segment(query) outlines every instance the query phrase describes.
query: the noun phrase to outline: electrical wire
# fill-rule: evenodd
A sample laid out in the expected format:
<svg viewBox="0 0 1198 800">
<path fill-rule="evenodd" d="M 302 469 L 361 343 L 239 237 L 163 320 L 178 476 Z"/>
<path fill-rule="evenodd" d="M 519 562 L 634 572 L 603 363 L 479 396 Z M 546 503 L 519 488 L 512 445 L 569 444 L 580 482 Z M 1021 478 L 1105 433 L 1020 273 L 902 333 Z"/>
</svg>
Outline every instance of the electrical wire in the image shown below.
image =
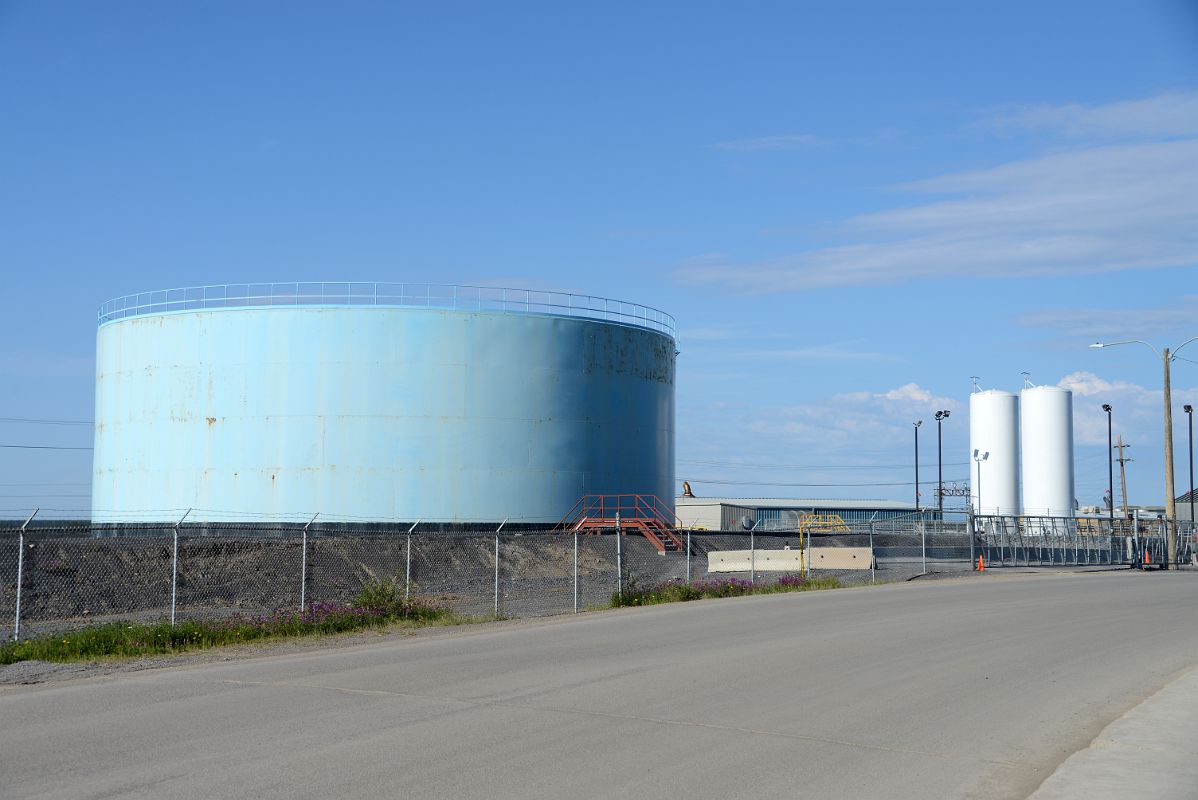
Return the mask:
<svg viewBox="0 0 1198 800">
<path fill-rule="evenodd" d="M 52 419 L 5 417 L 0 417 L 0 422 L 4 422 L 28 424 L 55 425 L 85 425 L 90 426 L 94 424 L 91 420 L 74 420 Z"/>
<path fill-rule="evenodd" d="M 881 469 L 908 469 L 912 467 L 912 463 L 888 465 L 818 465 L 786 464 L 763 464 L 709 460 L 685 459 L 676 459 L 678 463 L 717 467 L 771 469 L 814 470 L 858 470 Z M 942 466 L 968 466 L 970 462 L 944 462 Z M 936 462 L 920 463 L 921 468 L 925 467 L 936 468 Z"/>
<path fill-rule="evenodd" d="M 95 449 L 93 447 L 75 446 L 28 445 L 17 444 L 0 444 L 0 448 L 11 449 L 46 450 L 60 450 L 91 451 Z"/>
<path fill-rule="evenodd" d="M 698 478 L 685 478 L 687 483 L 703 485 L 737 485 L 760 486 L 830 488 L 905 486 L 915 486 L 915 481 L 895 482 L 837 483 L 791 483 L 783 482 L 722 480 Z M 920 481 L 920 486 L 936 485 L 938 481 L 934 480 Z M 961 478 L 951 479 L 946 477 L 945 482 L 952 480 L 966 480 Z M 676 482 L 682 482 L 682 478 L 676 478 Z"/>
</svg>

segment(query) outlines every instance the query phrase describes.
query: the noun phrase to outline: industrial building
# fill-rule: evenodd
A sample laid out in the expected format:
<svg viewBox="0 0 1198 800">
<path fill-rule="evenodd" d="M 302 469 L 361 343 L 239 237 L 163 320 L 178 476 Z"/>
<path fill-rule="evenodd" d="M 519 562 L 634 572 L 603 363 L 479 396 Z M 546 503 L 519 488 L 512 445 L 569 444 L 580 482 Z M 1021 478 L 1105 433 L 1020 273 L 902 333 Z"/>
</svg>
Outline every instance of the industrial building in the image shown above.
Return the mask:
<svg viewBox="0 0 1198 800">
<path fill-rule="evenodd" d="M 675 328 L 668 313 L 618 300 L 550 292 L 426 284 L 334 283 L 275 283 L 168 290 L 117 298 L 100 307 L 98 321 L 92 515 L 96 521 L 170 519 L 190 508 L 190 520 L 290 519 L 319 513 L 322 520 L 556 523 L 586 494 L 637 493 L 671 501 L 674 486 Z"/>
<path fill-rule="evenodd" d="M 913 504 L 896 501 L 875 500 L 700 497 L 677 496 L 675 500 L 675 511 L 679 526 L 694 529 L 740 531 L 757 525 L 757 531 L 797 530 L 802 514 L 838 515 L 846 523 L 865 523 L 912 515 L 917 512 Z"/>
</svg>

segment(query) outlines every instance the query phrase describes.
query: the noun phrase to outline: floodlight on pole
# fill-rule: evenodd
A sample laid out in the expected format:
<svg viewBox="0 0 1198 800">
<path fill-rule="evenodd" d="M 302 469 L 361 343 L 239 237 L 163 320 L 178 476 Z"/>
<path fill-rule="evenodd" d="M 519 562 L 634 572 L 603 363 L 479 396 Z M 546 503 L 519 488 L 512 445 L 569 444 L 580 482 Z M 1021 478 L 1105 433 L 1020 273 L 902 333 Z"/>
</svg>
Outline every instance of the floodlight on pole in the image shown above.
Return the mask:
<svg viewBox="0 0 1198 800">
<path fill-rule="evenodd" d="M 935 418 L 937 422 L 938 479 L 937 486 L 937 501 L 938 511 L 941 519 L 943 519 L 943 496 L 944 492 L 942 468 L 942 449 L 941 426 L 942 421 L 950 416 L 950 410 L 941 410 L 935 412 Z"/>
<path fill-rule="evenodd" d="M 1111 523 L 1113 534 L 1114 526 L 1114 506 L 1113 483 L 1113 448 L 1112 407 L 1110 404 L 1103 404 L 1102 408 L 1106 413 L 1108 417 L 1108 487 L 1109 519 Z"/>
<path fill-rule="evenodd" d="M 922 419 L 913 423 L 914 429 L 915 468 L 915 510 L 917 514 L 920 510 L 919 471 L 919 429 L 922 424 Z"/>
<path fill-rule="evenodd" d="M 981 476 L 981 464 L 988 459 L 989 451 L 982 453 L 977 449 L 973 450 L 973 459 L 977 465 L 976 498 L 977 496 L 977 513 L 981 515 L 982 509 Z"/>
<path fill-rule="evenodd" d="M 1190 513 L 1189 517 L 1191 538 L 1192 539 L 1196 523 L 1195 516 L 1194 475 L 1193 436 L 1193 406 L 1189 404 L 1185 404 L 1182 409 L 1187 415 L 1188 422 L 1189 462 L 1189 490 L 1187 496 L 1189 501 Z"/>
</svg>

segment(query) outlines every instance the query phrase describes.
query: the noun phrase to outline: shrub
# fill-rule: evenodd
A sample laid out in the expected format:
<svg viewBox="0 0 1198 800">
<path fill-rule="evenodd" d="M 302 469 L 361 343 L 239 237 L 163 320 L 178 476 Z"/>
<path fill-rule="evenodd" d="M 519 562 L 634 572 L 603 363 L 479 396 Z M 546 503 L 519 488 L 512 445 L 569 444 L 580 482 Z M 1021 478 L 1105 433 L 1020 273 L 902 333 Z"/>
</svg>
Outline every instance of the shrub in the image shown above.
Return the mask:
<svg viewBox="0 0 1198 800">
<path fill-rule="evenodd" d="M 178 621 L 173 627 L 166 619 L 150 624 L 121 622 L 92 626 L 21 641 L 0 644 L 0 665 L 26 660 L 68 661 L 112 656 L 132 657 L 179 652 L 228 644 L 285 637 L 323 635 L 394 625 L 456 624 L 467 621 L 443 609 L 403 600 L 401 595 L 390 598 L 384 589 L 364 587 L 362 595 L 373 597 L 374 605 L 363 604 L 313 603 L 303 610 L 278 610 L 266 615 L 246 616 L 240 614 L 218 619 L 191 619 Z"/>
<path fill-rule="evenodd" d="M 690 583 L 672 581 L 647 589 L 628 588 L 622 593 L 612 593 L 611 607 L 647 605 L 712 598 L 836 588 L 842 585 L 836 577 L 823 577 L 808 579 L 803 575 L 781 575 L 776 582 L 768 584 L 755 584 L 742 578 L 720 578 L 703 581 L 696 580 Z"/>
</svg>

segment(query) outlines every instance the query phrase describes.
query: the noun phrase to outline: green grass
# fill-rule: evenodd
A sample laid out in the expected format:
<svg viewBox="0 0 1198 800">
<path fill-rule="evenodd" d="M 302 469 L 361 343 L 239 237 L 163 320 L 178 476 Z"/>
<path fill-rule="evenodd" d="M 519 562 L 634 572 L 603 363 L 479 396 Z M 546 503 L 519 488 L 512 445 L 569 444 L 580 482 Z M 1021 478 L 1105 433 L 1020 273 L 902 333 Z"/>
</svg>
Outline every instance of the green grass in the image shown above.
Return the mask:
<svg viewBox="0 0 1198 800">
<path fill-rule="evenodd" d="M 277 611 L 271 614 L 251 617 L 238 615 L 220 619 L 178 621 L 173 627 L 167 619 L 152 624 L 119 622 L 81 628 L 62 633 L 0 644 L 0 664 L 10 664 L 25 660 L 74 661 L 109 657 L 130 658 L 176 653 L 231 644 L 295 637 L 315 636 L 382 628 L 461 624 L 472 621 L 446 610 L 404 600 L 394 581 L 369 581 L 352 604 L 315 603 L 302 611 Z"/>
<path fill-rule="evenodd" d="M 836 577 L 819 577 L 809 579 L 803 576 L 781 575 L 775 583 L 763 584 L 754 584 L 746 580 L 734 578 L 692 582 L 688 583 L 671 581 L 651 588 L 639 589 L 634 586 L 628 588 L 622 593 L 612 593 L 610 607 L 639 606 L 712 598 L 842 588 L 841 582 Z"/>
</svg>

